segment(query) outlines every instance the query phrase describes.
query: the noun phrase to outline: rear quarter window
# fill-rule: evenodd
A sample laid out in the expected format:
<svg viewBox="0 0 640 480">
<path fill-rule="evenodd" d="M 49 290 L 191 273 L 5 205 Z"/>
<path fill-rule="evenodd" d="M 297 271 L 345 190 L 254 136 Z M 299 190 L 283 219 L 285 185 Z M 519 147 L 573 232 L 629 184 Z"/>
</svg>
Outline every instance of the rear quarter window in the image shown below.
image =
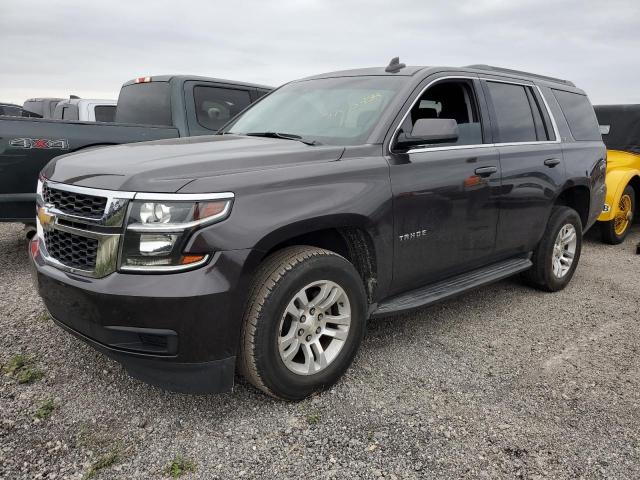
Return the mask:
<svg viewBox="0 0 640 480">
<path fill-rule="evenodd" d="M 560 105 L 574 139 L 578 141 L 597 141 L 602 139 L 597 119 L 593 108 L 586 95 L 553 89 L 553 92 Z"/>
<path fill-rule="evenodd" d="M 172 126 L 172 120 L 170 100 L 170 84 L 167 82 L 147 82 L 149 83 L 132 84 L 123 86 L 120 92 L 116 108 L 115 121 L 121 123 L 147 124 L 151 125 Z"/>
</svg>

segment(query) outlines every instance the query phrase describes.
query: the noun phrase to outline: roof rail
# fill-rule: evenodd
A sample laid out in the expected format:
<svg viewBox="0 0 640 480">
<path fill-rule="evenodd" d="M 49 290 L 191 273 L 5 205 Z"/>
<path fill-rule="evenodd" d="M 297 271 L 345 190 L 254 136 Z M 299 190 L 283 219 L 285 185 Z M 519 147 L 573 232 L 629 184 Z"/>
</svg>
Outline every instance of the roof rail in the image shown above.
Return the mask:
<svg viewBox="0 0 640 480">
<path fill-rule="evenodd" d="M 500 73 L 504 73 L 508 74 L 517 75 L 540 79 L 563 84 L 575 87 L 574 83 L 570 81 L 553 77 L 542 75 L 532 73 L 528 72 L 504 68 L 481 64 L 476 64 L 474 65 L 469 65 L 464 68 L 468 68 L 480 70 L 493 71 Z"/>
</svg>

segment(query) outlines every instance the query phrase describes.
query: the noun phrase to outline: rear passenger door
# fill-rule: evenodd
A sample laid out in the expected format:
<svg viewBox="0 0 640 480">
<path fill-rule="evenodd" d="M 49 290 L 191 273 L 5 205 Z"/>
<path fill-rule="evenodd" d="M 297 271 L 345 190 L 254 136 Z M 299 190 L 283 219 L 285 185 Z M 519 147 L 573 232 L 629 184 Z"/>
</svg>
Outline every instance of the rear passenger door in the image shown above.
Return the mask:
<svg viewBox="0 0 640 480">
<path fill-rule="evenodd" d="M 499 203 L 500 212 L 496 244 L 496 254 L 504 257 L 531 251 L 542 237 L 555 198 L 566 177 L 562 150 L 556 127 L 540 90 L 531 82 L 513 82 L 502 79 L 484 79 L 482 82 L 489 106 L 494 140 L 499 153 L 502 176 L 502 182 Z"/>
<path fill-rule="evenodd" d="M 245 87 L 194 81 L 195 82 L 185 82 L 185 92 L 186 110 L 190 135 L 209 135 L 213 134 L 255 100 L 256 96 L 255 90 L 248 87 Z"/>
</svg>

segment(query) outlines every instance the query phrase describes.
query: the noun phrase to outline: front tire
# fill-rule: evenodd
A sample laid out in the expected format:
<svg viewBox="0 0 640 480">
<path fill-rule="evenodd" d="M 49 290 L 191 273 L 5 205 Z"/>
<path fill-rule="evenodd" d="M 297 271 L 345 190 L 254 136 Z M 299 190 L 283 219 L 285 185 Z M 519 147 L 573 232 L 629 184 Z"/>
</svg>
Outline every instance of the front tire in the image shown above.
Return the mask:
<svg viewBox="0 0 640 480">
<path fill-rule="evenodd" d="M 338 254 L 316 247 L 296 246 L 278 251 L 266 259 L 254 277 L 243 321 L 239 370 L 250 383 L 271 396 L 287 400 L 300 400 L 335 383 L 353 361 L 364 334 L 366 323 L 366 297 L 362 280 L 353 265 Z"/>
<path fill-rule="evenodd" d="M 557 206 L 553 209 L 543 236 L 533 253 L 531 260 L 533 264 L 532 268 L 523 274 L 524 280 L 533 287 L 544 291 L 553 292 L 561 290 L 567 286 L 575 272 L 580 258 L 582 243 L 582 222 L 577 212 L 571 208 L 564 206 Z"/>
<path fill-rule="evenodd" d="M 600 223 L 602 241 L 608 244 L 615 245 L 622 243 L 627 236 L 631 228 L 633 222 L 636 206 L 635 191 L 631 185 L 627 185 L 624 190 L 618 205 L 618 209 L 615 218 L 610 221 Z"/>
</svg>

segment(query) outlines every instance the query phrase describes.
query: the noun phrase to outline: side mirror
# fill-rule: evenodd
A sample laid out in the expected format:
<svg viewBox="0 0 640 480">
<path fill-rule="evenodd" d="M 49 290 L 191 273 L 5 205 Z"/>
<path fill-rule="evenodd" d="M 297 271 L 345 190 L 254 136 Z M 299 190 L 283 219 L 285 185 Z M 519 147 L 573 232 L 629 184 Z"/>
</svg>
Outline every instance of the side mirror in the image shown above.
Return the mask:
<svg viewBox="0 0 640 480">
<path fill-rule="evenodd" d="M 408 147 L 427 144 L 455 142 L 458 138 L 458 128 L 456 120 L 452 119 L 446 119 L 435 118 L 431 119 L 418 119 L 412 129 L 411 133 L 400 132 L 397 139 L 396 145 L 400 147 Z"/>
</svg>

